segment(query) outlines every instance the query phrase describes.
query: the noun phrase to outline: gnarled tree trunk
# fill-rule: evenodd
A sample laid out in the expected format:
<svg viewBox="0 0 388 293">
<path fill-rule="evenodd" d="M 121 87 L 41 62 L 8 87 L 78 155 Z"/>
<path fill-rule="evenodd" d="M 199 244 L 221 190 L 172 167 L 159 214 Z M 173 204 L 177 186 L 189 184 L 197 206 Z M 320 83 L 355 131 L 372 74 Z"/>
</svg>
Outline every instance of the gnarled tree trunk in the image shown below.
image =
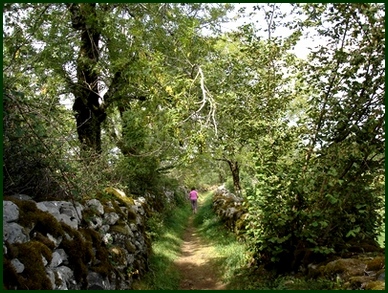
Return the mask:
<svg viewBox="0 0 388 293">
<path fill-rule="evenodd" d="M 239 166 L 237 161 L 226 160 L 230 168 L 232 175 L 233 180 L 234 190 L 237 195 L 241 195 L 240 177 L 239 170 Z"/>
<path fill-rule="evenodd" d="M 84 151 L 89 151 L 99 153 L 101 152 L 101 123 L 105 120 L 106 116 L 105 110 L 100 104 L 100 98 L 98 86 L 98 80 L 99 76 L 95 69 L 99 59 L 99 42 L 101 34 L 96 19 L 96 3 L 76 3 L 67 5 L 72 15 L 72 25 L 74 29 L 80 31 L 81 42 L 80 46 L 79 55 L 77 62 L 77 83 L 73 90 L 75 98 L 73 109 L 75 113 L 78 137 Z"/>
<path fill-rule="evenodd" d="M 234 191 L 237 195 L 241 196 L 241 195 L 240 174 L 239 169 L 238 161 L 229 160 L 224 158 L 225 159 L 216 159 L 219 161 L 223 161 L 228 163 L 232 176 L 233 181 Z"/>
</svg>

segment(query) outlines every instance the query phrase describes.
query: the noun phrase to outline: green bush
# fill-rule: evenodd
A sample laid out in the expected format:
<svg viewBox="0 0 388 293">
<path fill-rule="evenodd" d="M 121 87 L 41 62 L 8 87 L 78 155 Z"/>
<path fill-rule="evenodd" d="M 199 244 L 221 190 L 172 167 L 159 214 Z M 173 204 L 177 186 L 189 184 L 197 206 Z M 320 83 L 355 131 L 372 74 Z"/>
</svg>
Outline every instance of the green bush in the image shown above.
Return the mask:
<svg viewBox="0 0 388 293">
<path fill-rule="evenodd" d="M 296 162 L 291 165 L 287 165 L 282 162 L 271 163 L 271 169 L 262 166 L 258 167 L 257 183 L 255 188 L 247 191 L 247 204 L 250 216 L 249 223 L 247 229 L 251 239 L 252 248 L 259 262 L 266 264 L 268 268 L 275 268 L 281 271 L 297 271 L 301 265 L 323 260 L 329 255 L 343 253 L 364 243 L 368 243 L 370 249 L 379 249 L 376 241 L 379 234 L 383 218 L 381 211 L 384 205 L 383 194 L 383 182 L 376 182 L 377 171 L 375 176 L 356 168 L 352 168 L 344 174 L 344 169 L 349 163 L 350 159 L 343 155 L 332 161 L 331 152 L 339 152 L 341 149 L 327 149 L 327 154 L 313 160 L 304 174 L 300 174 L 301 165 Z"/>
</svg>

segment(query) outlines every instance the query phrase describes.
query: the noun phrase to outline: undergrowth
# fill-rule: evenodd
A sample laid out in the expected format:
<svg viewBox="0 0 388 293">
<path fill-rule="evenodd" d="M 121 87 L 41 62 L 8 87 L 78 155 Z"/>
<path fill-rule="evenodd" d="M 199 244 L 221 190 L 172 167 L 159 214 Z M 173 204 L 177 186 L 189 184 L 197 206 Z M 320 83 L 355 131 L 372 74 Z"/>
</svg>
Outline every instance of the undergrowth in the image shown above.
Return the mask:
<svg viewBox="0 0 388 293">
<path fill-rule="evenodd" d="M 152 239 L 152 253 L 149 260 L 149 266 L 150 270 L 141 280 L 137 280 L 133 286 L 133 290 L 174 290 L 178 289 L 181 278 L 173 263 L 175 259 L 179 257 L 184 229 L 187 225 L 187 221 L 191 212 L 190 205 L 181 203 L 167 215 L 161 216 L 155 216 L 150 219 L 148 224 L 153 228 L 150 232 Z"/>
<path fill-rule="evenodd" d="M 246 243 L 239 242 L 234 234 L 226 230 L 222 222 L 215 214 L 212 208 L 212 193 L 207 193 L 202 196 L 202 201 L 199 207 L 198 213 L 195 217 L 193 222 L 198 231 L 203 238 L 214 246 L 217 254 L 217 262 L 213 264 L 217 266 L 222 280 L 227 286 L 227 290 L 307 290 L 311 289 L 320 290 L 331 290 L 340 288 L 340 284 L 329 280 L 323 279 L 312 280 L 302 276 L 291 276 L 293 275 L 275 276 L 272 272 L 250 265 L 251 258 Z"/>
<path fill-rule="evenodd" d="M 314 279 L 308 279 L 307 277 L 286 275 L 280 276 L 275 276 L 268 272 L 264 272 L 259 270 L 247 269 L 237 274 L 230 280 L 229 287 L 230 290 L 340 290 L 342 285 L 339 281 L 332 281 L 324 278 Z"/>
</svg>

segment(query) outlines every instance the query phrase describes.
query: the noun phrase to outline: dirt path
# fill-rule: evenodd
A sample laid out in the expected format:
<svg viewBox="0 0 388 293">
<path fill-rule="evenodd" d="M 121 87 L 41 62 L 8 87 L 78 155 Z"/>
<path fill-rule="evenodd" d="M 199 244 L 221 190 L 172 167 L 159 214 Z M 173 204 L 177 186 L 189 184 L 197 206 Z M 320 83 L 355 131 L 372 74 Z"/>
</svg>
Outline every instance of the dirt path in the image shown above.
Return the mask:
<svg viewBox="0 0 388 293">
<path fill-rule="evenodd" d="M 217 276 L 217 271 L 214 265 L 216 259 L 216 255 L 213 247 L 203 241 L 199 236 L 193 225 L 193 215 L 189 219 L 188 226 L 184 234 L 183 239 L 182 252 L 180 257 L 175 262 L 175 264 L 182 275 L 182 279 L 179 290 L 226 290 L 225 284 L 222 283 Z"/>
</svg>

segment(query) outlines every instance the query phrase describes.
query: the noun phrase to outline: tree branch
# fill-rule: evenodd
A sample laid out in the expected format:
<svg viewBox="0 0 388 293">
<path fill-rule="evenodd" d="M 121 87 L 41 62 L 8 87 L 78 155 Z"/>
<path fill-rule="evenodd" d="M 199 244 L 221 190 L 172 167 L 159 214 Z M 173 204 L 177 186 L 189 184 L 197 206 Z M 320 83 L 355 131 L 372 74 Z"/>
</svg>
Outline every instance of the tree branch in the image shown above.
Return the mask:
<svg viewBox="0 0 388 293">
<path fill-rule="evenodd" d="M 197 103 L 200 104 L 199 108 L 187 118 L 182 122 L 187 122 L 190 118 L 194 118 L 198 116 L 207 103 L 209 103 L 210 109 L 207 115 L 206 123 L 204 124 L 208 125 L 210 121 L 211 120 L 212 120 L 214 127 L 216 136 L 218 133 L 217 126 L 217 122 L 215 118 L 216 106 L 216 104 L 214 100 L 210 94 L 209 91 L 205 85 L 205 79 L 204 74 L 201 67 L 198 65 L 192 65 L 193 70 L 192 71 L 193 74 L 195 67 L 197 70 L 197 74 L 194 79 L 192 85 L 196 81 L 199 76 L 200 78 L 200 87 L 202 95 L 202 100 Z"/>
</svg>

